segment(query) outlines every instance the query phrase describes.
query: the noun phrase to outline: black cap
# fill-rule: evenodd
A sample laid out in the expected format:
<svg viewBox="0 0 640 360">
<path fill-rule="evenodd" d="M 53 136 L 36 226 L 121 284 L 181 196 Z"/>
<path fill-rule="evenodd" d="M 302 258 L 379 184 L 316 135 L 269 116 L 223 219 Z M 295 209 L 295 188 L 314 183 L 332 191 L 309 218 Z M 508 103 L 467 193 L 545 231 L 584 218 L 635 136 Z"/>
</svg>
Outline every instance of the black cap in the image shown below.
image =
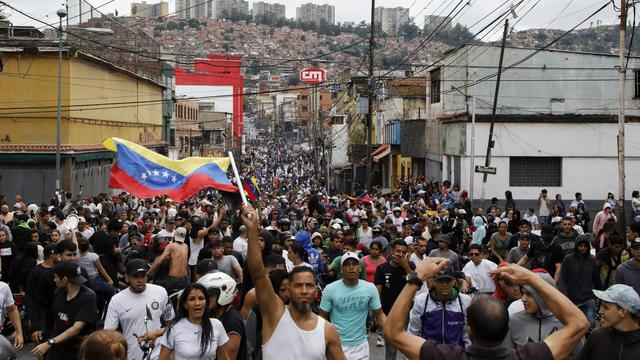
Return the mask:
<svg viewBox="0 0 640 360">
<path fill-rule="evenodd" d="M 630 242 L 630 244 L 629 248 L 633 248 L 639 246 L 640 246 L 640 238 L 636 238 Z"/>
<path fill-rule="evenodd" d="M 175 223 L 175 218 L 173 217 L 168 217 L 166 222 L 169 223 Z"/>
<path fill-rule="evenodd" d="M 204 275 L 211 272 L 218 270 L 217 265 L 217 263 L 212 259 L 204 259 L 200 261 L 196 265 L 195 269 L 195 273 L 199 275 Z"/>
<path fill-rule="evenodd" d="M 633 222 L 633 223 L 629 225 L 630 230 L 638 234 L 640 234 L 640 222 Z"/>
<path fill-rule="evenodd" d="M 82 270 L 80 266 L 74 261 L 61 261 L 56 264 L 53 269 L 55 274 L 61 278 L 66 277 L 73 283 L 77 285 L 81 285 L 87 281 L 82 275 Z"/>
<path fill-rule="evenodd" d="M 456 277 L 452 267 L 447 267 L 444 272 L 434 277 L 434 280 L 440 280 L 451 279 L 455 279 Z"/>
<path fill-rule="evenodd" d="M 148 262 L 142 259 L 132 259 L 126 263 L 126 274 L 128 275 L 132 275 L 139 272 L 147 272 L 149 269 Z"/>
<path fill-rule="evenodd" d="M 48 258 L 47 257 L 56 253 L 56 244 L 48 243 L 50 244 L 48 244 L 44 246 L 43 255 L 44 258 Z"/>
</svg>

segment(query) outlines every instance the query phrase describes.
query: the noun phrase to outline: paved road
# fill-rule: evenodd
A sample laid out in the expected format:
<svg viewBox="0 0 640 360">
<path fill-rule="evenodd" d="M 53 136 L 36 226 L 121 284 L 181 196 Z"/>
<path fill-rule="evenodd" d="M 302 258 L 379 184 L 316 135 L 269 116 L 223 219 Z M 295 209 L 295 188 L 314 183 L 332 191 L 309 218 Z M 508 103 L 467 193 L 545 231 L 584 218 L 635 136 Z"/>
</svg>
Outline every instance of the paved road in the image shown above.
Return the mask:
<svg viewBox="0 0 640 360">
<path fill-rule="evenodd" d="M 370 348 L 370 353 L 371 355 L 370 360 L 384 360 L 385 354 L 384 347 L 376 347 L 376 335 L 371 335 L 369 340 Z M 24 359 L 35 360 L 35 357 L 31 356 L 30 352 L 34 346 L 33 344 L 27 344 L 24 349 L 20 351 L 18 355 L 19 359 Z M 406 358 L 400 355 L 397 358 L 398 360 Z"/>
</svg>

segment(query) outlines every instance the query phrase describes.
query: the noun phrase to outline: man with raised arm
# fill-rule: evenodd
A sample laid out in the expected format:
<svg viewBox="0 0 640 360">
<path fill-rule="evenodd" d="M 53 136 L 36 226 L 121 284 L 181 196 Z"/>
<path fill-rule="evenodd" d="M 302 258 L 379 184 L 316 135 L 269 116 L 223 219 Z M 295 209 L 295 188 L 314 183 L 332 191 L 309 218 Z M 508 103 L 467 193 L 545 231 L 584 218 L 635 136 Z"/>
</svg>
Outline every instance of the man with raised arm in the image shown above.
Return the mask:
<svg viewBox="0 0 640 360">
<path fill-rule="evenodd" d="M 503 359 L 534 359 L 538 360 L 565 359 L 588 330 L 589 324 L 583 313 L 567 298 L 559 291 L 547 283 L 534 273 L 518 265 L 511 265 L 494 270 L 492 274 L 518 285 L 529 285 L 539 293 L 551 310 L 565 326 L 547 337 L 541 342 L 532 342 L 518 349 L 506 349 L 501 345 L 509 329 L 509 316 L 503 304 L 487 295 L 477 295 L 472 301 L 467 311 L 468 334 L 472 344 L 463 349 L 449 344 L 438 344 L 410 334 L 405 330 L 408 313 L 415 295 L 425 281 L 440 273 L 447 265 L 448 259 L 428 258 L 415 272 L 407 275 L 407 283 L 395 303 L 384 324 L 384 338 L 410 359 L 476 359 L 480 358 Z"/>
<path fill-rule="evenodd" d="M 258 243 L 259 217 L 252 206 L 248 205 L 243 207 L 242 220 L 247 229 L 248 245 L 247 257 L 249 270 L 254 282 L 257 299 L 260 304 L 262 315 L 263 359 L 297 360 L 321 360 L 326 358 L 332 360 L 345 360 L 337 330 L 333 325 L 311 311 L 311 307 L 317 292 L 317 286 L 314 275 L 311 269 L 306 267 L 297 267 L 289 273 L 290 289 L 290 305 L 286 306 L 274 291 L 264 266 L 260 247 Z"/>
</svg>

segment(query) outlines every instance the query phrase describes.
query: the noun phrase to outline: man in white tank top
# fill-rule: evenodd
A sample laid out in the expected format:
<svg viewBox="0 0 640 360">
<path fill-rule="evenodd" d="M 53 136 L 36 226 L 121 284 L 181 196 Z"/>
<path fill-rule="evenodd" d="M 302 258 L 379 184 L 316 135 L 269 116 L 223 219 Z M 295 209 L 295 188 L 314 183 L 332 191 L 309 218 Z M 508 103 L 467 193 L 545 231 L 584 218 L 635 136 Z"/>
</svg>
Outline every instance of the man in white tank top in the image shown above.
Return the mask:
<svg viewBox="0 0 640 360">
<path fill-rule="evenodd" d="M 290 305 L 286 306 L 274 291 L 264 266 L 258 240 L 259 218 L 253 207 L 246 204 L 243 208 L 242 221 L 247 228 L 248 236 L 248 250 L 247 254 L 248 266 L 254 282 L 256 296 L 259 303 L 263 322 L 262 329 L 263 359 L 300 360 L 318 360 L 329 359 L 346 360 L 341 347 L 340 339 L 335 326 L 313 313 L 311 307 L 317 293 L 317 286 L 314 275 L 311 269 L 306 267 L 296 267 L 289 275 L 289 285 Z"/>
</svg>

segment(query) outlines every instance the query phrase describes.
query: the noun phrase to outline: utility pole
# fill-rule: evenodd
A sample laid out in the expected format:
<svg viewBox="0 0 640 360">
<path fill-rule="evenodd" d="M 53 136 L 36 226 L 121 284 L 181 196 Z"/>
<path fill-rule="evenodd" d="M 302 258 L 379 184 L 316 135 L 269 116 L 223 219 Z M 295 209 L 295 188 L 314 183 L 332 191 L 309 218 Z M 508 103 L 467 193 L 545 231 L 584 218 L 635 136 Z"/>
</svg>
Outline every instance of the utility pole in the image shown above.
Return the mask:
<svg viewBox="0 0 640 360">
<path fill-rule="evenodd" d="M 474 191 L 475 169 L 475 133 L 476 111 L 476 86 L 472 86 L 472 101 L 471 134 L 470 162 L 470 175 L 469 198 L 472 204 L 473 203 L 474 197 Z M 477 77 L 474 71 L 473 78 L 473 82 L 475 82 Z"/>
<path fill-rule="evenodd" d="M 371 0 L 371 25 L 369 44 L 369 53 L 368 90 L 369 94 L 368 111 L 366 118 L 366 128 L 367 154 L 365 188 L 366 192 L 371 190 L 372 164 L 371 152 L 371 138 L 372 114 L 374 110 L 375 92 L 374 63 L 375 32 L 375 0 Z"/>
<path fill-rule="evenodd" d="M 619 198 L 618 202 L 619 214 L 621 221 L 621 229 L 624 230 L 626 222 L 625 205 L 625 116 L 625 86 L 626 70 L 625 47 L 625 43 L 627 15 L 627 0 L 621 0 L 620 29 L 620 34 L 619 57 L 620 63 L 619 67 L 618 98 L 619 103 L 618 122 L 618 172 Z"/>
<path fill-rule="evenodd" d="M 501 77 L 503 63 L 506 38 L 508 33 L 509 23 L 508 19 L 505 19 L 505 22 L 501 47 L 498 70 L 493 104 L 492 110 L 492 114 L 489 133 L 488 142 L 485 161 L 485 167 L 489 167 L 491 163 L 491 150 L 494 146 L 493 136 L 495 120 Z M 483 176 L 483 180 L 481 196 L 481 202 L 484 202 L 485 196 L 486 185 L 488 174 L 484 172 Z"/>
<path fill-rule="evenodd" d="M 62 58 L 63 34 L 62 19 L 67 16 L 67 12 L 66 7 L 58 10 L 57 14 L 59 18 L 58 39 L 58 68 L 57 91 L 57 111 L 56 134 L 56 141 L 55 166 L 56 178 L 55 191 L 61 191 L 61 135 L 62 91 Z"/>
</svg>

